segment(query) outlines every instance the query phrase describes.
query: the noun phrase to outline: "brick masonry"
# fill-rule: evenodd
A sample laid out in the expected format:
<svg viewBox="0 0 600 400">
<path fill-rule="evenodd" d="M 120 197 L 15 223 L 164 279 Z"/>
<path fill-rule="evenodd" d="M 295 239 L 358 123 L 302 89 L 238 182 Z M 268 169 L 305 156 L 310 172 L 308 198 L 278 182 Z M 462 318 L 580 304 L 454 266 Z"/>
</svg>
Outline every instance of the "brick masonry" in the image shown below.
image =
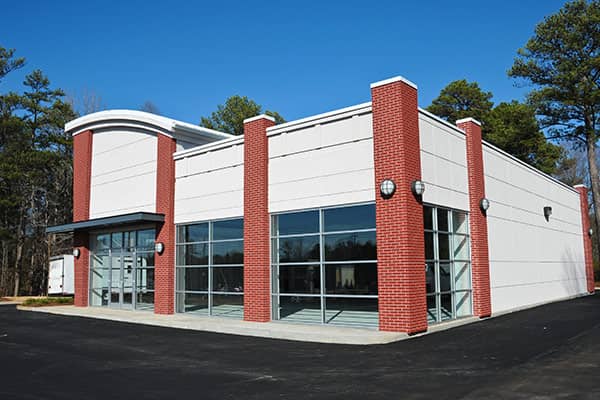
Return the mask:
<svg viewBox="0 0 600 400">
<path fill-rule="evenodd" d="M 176 150 L 176 143 L 175 139 L 160 134 L 158 135 L 157 156 L 156 195 L 156 213 L 164 214 L 165 220 L 163 224 L 157 226 L 157 233 L 156 242 L 164 243 L 164 250 L 162 254 L 155 253 L 155 314 L 173 314 L 175 309 L 174 303 L 175 299 L 175 240 L 174 207 L 175 169 L 173 154 Z"/>
<path fill-rule="evenodd" d="M 268 211 L 268 140 L 265 129 L 275 124 L 271 119 L 264 117 L 245 122 L 244 127 L 244 317 L 245 321 L 266 322 L 271 320 L 270 295 L 270 219 Z"/>
<path fill-rule="evenodd" d="M 585 263 L 586 270 L 587 290 L 590 293 L 594 293 L 595 287 L 595 283 L 593 265 L 592 243 L 592 239 L 589 235 L 590 226 L 588 196 L 588 189 L 583 185 L 579 185 L 574 188 L 579 192 L 582 222 L 583 239 Z"/>
<path fill-rule="evenodd" d="M 468 175 L 469 203 L 470 208 L 469 221 L 471 244 L 472 282 L 473 298 L 473 315 L 483 318 L 491 316 L 490 266 L 489 262 L 487 218 L 485 214 L 480 208 L 480 200 L 485 197 L 485 186 L 481 126 L 472 120 L 457 121 L 457 126 L 466 133 L 466 148 Z"/>
<path fill-rule="evenodd" d="M 90 192 L 93 136 L 92 131 L 88 130 L 78 134 L 73 137 L 73 221 L 75 222 L 88 220 L 90 207 Z M 80 252 L 80 256 L 74 260 L 75 275 L 74 278 L 75 292 L 74 305 L 84 307 L 88 305 L 88 293 L 89 263 L 90 259 L 89 252 L 89 243 L 88 234 L 83 232 L 79 232 L 74 235 L 74 248 L 78 248 Z"/>
<path fill-rule="evenodd" d="M 412 334 L 427 330 L 423 208 L 421 200 L 415 197 L 411 191 L 411 182 L 421 179 L 420 145 L 418 120 L 417 89 L 402 81 L 396 81 L 372 88 L 373 133 L 376 194 L 376 225 L 378 269 L 379 325 L 380 330 L 403 332 Z M 383 199 L 379 192 L 379 184 L 386 179 L 392 179 L 396 185 L 396 192 L 391 198 Z"/>
</svg>

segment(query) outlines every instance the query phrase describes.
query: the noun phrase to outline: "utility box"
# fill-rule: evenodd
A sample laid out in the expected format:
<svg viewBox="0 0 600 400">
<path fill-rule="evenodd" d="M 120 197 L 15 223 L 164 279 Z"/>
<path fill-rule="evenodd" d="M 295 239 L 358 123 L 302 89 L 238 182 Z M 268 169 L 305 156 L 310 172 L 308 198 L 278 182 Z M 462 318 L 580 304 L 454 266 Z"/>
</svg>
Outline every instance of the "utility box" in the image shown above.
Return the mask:
<svg viewBox="0 0 600 400">
<path fill-rule="evenodd" d="M 63 256 L 52 257 L 49 264 L 48 287 L 48 295 L 74 295 L 74 259 L 73 255 L 61 255 Z"/>
</svg>

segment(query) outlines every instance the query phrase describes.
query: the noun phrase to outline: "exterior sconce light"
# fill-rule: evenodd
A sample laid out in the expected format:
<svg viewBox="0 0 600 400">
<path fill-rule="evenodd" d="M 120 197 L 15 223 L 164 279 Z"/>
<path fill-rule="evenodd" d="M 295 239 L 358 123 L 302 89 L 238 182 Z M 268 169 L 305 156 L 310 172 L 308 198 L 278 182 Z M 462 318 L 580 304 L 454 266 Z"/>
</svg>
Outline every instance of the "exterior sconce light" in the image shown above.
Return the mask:
<svg viewBox="0 0 600 400">
<path fill-rule="evenodd" d="M 72 253 L 75 258 L 77 259 L 79 258 L 81 253 L 79 248 L 74 248 Z"/>
<path fill-rule="evenodd" d="M 547 221 L 549 221 L 549 218 L 552 214 L 552 207 L 548 206 L 546 206 L 543 208 L 544 214 L 544 216 Z"/>
<path fill-rule="evenodd" d="M 588 231 L 588 236 L 591 237 L 592 237 L 593 233 L 593 229 L 591 227 Z"/>
<path fill-rule="evenodd" d="M 416 196 L 420 196 L 424 193 L 425 189 L 425 183 L 420 180 L 416 180 L 411 183 L 411 189 L 412 193 Z"/>
<path fill-rule="evenodd" d="M 490 205 L 490 201 L 486 198 L 485 197 L 481 199 L 479 203 L 479 206 L 482 212 L 486 212 L 489 209 Z"/>
<path fill-rule="evenodd" d="M 392 196 L 395 192 L 396 188 L 396 184 L 390 179 L 386 179 L 381 182 L 380 187 L 380 192 L 383 198 L 387 199 L 388 198 L 392 197 Z"/>
<path fill-rule="evenodd" d="M 164 243 L 160 242 L 156 242 L 158 243 L 155 243 L 155 250 L 160 256 L 164 251 Z"/>
</svg>

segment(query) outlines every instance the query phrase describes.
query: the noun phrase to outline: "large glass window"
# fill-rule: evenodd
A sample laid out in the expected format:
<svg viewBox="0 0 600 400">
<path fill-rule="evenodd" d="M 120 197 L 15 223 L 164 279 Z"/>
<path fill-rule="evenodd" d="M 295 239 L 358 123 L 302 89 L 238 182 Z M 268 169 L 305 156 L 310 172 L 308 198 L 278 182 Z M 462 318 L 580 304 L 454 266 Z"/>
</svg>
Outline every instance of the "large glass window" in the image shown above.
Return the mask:
<svg viewBox="0 0 600 400">
<path fill-rule="evenodd" d="M 144 310 L 154 310 L 154 253 L 155 229 L 139 229 L 137 230 L 123 231 L 95 234 L 91 238 L 90 291 L 90 306 L 108 306 L 120 308 L 132 308 Z"/>
<path fill-rule="evenodd" d="M 360 205 L 272 215 L 272 272 L 273 318 L 293 322 L 324 323 L 365 326 L 378 326 L 376 241 L 375 234 L 375 204 Z"/>
<path fill-rule="evenodd" d="M 430 206 L 424 206 L 426 273 L 427 310 L 428 322 L 433 323 L 472 315 L 471 296 L 471 269 L 469 245 L 468 219 L 467 213 L 460 211 Z"/>
<path fill-rule="evenodd" d="M 177 226 L 176 283 L 177 311 L 239 318 L 243 318 L 243 219 L 239 218 L 184 225 Z"/>
</svg>

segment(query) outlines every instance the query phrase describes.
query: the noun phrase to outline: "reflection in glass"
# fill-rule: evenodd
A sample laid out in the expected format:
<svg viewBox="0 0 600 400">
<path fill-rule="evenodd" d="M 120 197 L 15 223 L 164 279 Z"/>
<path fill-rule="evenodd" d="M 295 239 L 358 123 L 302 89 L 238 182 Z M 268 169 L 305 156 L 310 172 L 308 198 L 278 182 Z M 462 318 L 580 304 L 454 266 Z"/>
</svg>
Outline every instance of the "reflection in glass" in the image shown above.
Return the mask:
<svg viewBox="0 0 600 400">
<path fill-rule="evenodd" d="M 279 289 L 281 293 L 301 293 L 316 294 L 320 293 L 320 269 L 319 265 L 312 265 L 306 266 L 302 265 L 286 266 L 279 266 Z"/>
<path fill-rule="evenodd" d="M 464 212 L 457 211 L 453 211 L 452 213 L 453 225 L 453 232 L 466 234 L 468 231 L 467 214 Z"/>
<path fill-rule="evenodd" d="M 212 240 L 217 240 L 238 239 L 243 238 L 243 219 L 239 219 L 225 220 L 220 221 L 216 221 L 212 223 Z"/>
<path fill-rule="evenodd" d="M 319 250 L 319 236 L 303 236 L 301 237 L 288 237 L 279 239 L 279 260 L 281 263 L 290 262 L 310 262 L 319 261 L 320 257 Z"/>
<path fill-rule="evenodd" d="M 447 320 L 452 318 L 452 295 L 450 294 L 441 294 L 440 297 L 440 307 L 441 319 L 442 321 Z"/>
<path fill-rule="evenodd" d="M 208 265 L 208 243 L 201 243 L 199 244 L 177 245 L 177 265 Z"/>
<path fill-rule="evenodd" d="M 374 231 L 368 232 L 359 232 L 339 234 L 330 234 L 324 236 L 325 255 L 325 260 L 330 261 L 363 260 L 377 260 L 376 245 L 376 235 Z"/>
<path fill-rule="evenodd" d="M 377 286 L 377 264 L 340 264 L 326 265 L 326 292 L 329 294 L 343 294 L 366 295 L 375 295 L 378 293 Z"/>
<path fill-rule="evenodd" d="M 336 298 L 328 297 L 325 299 L 326 323 L 347 325 L 366 326 L 378 327 L 378 299 L 374 298 Z"/>
<path fill-rule="evenodd" d="M 177 274 L 177 291 L 208 291 L 208 267 L 186 268 L 180 268 L 178 267 L 176 272 Z"/>
<path fill-rule="evenodd" d="M 449 211 L 444 209 L 438 208 L 437 211 L 437 230 L 439 231 L 443 231 L 448 232 L 449 230 L 448 218 L 449 216 Z"/>
<path fill-rule="evenodd" d="M 315 233 L 319 232 L 319 213 L 316 209 L 315 211 L 281 214 L 277 218 L 277 229 L 273 231 L 274 234 L 283 235 L 289 235 L 311 233 Z"/>
<path fill-rule="evenodd" d="M 434 295 L 428 295 L 427 298 L 427 315 L 428 323 L 433 323 L 437 322 L 437 313 L 436 296 Z"/>
<path fill-rule="evenodd" d="M 243 241 L 239 240 L 240 241 L 214 242 L 212 246 L 213 264 L 243 264 Z"/>
<path fill-rule="evenodd" d="M 178 243 L 201 242 L 209 240 L 209 234 L 208 223 L 202 223 L 198 224 L 182 225 L 178 226 Z"/>
<path fill-rule="evenodd" d="M 440 260 L 450 260 L 450 235 L 441 233 L 438 233 L 438 256 Z"/>
<path fill-rule="evenodd" d="M 429 230 L 433 230 L 433 208 L 426 206 L 424 206 L 424 229 Z"/>
<path fill-rule="evenodd" d="M 435 264 L 433 263 L 426 263 L 426 292 L 429 293 L 435 293 L 436 289 L 435 276 Z"/>
<path fill-rule="evenodd" d="M 342 231 L 366 229 L 375 229 L 375 204 L 369 204 L 365 205 L 327 209 L 323 210 L 324 224 L 324 232 Z"/>
<path fill-rule="evenodd" d="M 279 295 L 279 316 L 281 320 L 292 322 L 311 323 L 321 323 L 321 302 L 320 297 L 311 297 L 289 296 Z"/>
<path fill-rule="evenodd" d="M 428 260 L 432 260 L 435 258 L 434 251 L 434 233 L 432 232 L 425 232 L 425 240 L 424 238 L 425 246 L 425 259 Z"/>
<path fill-rule="evenodd" d="M 212 269 L 213 285 L 212 290 L 220 292 L 234 292 L 243 293 L 243 267 L 221 267 Z"/>
<path fill-rule="evenodd" d="M 441 292 L 447 292 L 451 290 L 451 264 L 449 263 L 440 263 L 439 266 L 440 291 Z"/>
</svg>

